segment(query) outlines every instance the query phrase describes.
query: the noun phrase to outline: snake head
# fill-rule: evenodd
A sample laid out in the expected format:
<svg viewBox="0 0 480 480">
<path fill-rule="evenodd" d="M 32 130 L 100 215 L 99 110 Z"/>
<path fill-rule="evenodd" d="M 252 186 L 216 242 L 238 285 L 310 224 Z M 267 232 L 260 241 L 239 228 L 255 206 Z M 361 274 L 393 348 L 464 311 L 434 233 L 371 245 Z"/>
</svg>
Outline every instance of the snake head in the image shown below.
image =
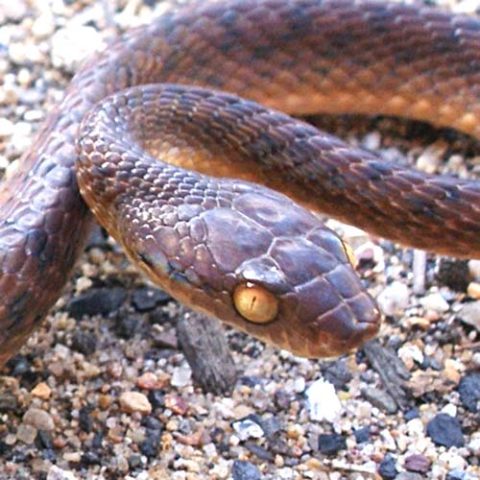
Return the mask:
<svg viewBox="0 0 480 480">
<path fill-rule="evenodd" d="M 317 216 L 276 193 L 260 194 L 249 192 L 235 200 L 237 210 L 272 233 L 272 241 L 262 254 L 242 262 L 235 271 L 238 284 L 233 293 L 233 302 L 241 320 L 242 329 L 273 344 L 289 350 L 300 356 L 313 357 L 329 357 L 345 353 L 358 346 L 378 332 L 381 316 L 375 302 L 366 291 L 356 273 L 351 261 L 351 255 L 346 245 L 336 233 L 326 227 Z"/>
<path fill-rule="evenodd" d="M 198 183 L 195 191 L 220 189 L 216 201 L 187 202 L 160 216 L 155 222 L 163 224 L 139 244 L 145 269 L 170 294 L 192 308 L 216 317 L 266 342 L 304 357 L 328 357 L 342 354 L 360 345 L 379 331 L 380 315 L 374 301 L 365 290 L 350 261 L 343 241 L 314 214 L 293 202 L 286 196 L 254 184 L 215 180 L 215 187 Z"/>
</svg>

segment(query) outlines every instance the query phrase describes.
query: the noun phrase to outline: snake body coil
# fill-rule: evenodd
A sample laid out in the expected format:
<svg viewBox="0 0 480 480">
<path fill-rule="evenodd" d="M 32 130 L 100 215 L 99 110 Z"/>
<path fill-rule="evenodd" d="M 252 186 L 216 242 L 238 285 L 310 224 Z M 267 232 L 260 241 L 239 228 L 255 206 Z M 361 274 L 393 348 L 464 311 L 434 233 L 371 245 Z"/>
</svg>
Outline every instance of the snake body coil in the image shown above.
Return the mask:
<svg viewBox="0 0 480 480">
<path fill-rule="evenodd" d="M 355 275 L 342 242 L 313 215 L 283 195 L 248 182 L 258 180 L 313 208 L 404 244 L 463 257 L 480 256 L 480 184 L 427 175 L 380 161 L 373 154 L 346 146 L 341 141 L 265 106 L 297 115 L 321 112 L 398 115 L 432 122 L 480 137 L 480 22 L 473 18 L 452 15 L 429 8 L 368 0 L 225 0 L 208 2 L 200 1 L 164 16 L 147 27 L 132 31 L 92 60 L 75 76 L 62 103 L 52 112 L 24 159 L 23 173 L 0 192 L 0 364 L 6 361 L 23 343 L 57 299 L 82 248 L 92 218 L 77 187 L 76 161 L 81 192 L 95 215 L 124 246 L 129 256 L 174 296 L 192 306 L 303 356 L 336 355 L 356 346 L 378 330 L 379 312 Z M 243 182 L 206 177 L 207 172 L 222 177 L 240 176 Z M 198 173 L 179 169 L 192 166 Z"/>
</svg>

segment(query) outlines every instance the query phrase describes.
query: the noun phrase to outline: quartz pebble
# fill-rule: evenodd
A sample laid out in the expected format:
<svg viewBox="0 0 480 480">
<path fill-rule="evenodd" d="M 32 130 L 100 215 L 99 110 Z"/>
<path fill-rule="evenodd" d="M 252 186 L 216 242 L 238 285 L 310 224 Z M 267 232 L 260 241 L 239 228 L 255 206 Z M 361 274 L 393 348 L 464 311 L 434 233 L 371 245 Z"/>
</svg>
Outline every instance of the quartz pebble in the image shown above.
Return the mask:
<svg viewBox="0 0 480 480">
<path fill-rule="evenodd" d="M 480 301 L 473 301 L 475 302 L 465 303 L 457 314 L 457 315 L 463 322 L 473 327 L 480 332 Z"/>
<path fill-rule="evenodd" d="M 85 58 L 97 51 L 101 50 L 106 46 L 100 34 L 94 27 L 73 24 L 67 27 L 57 30 L 51 39 L 52 45 L 52 49 L 51 53 L 53 65 L 58 68 L 64 68 L 69 71 L 73 72 Z"/>
<path fill-rule="evenodd" d="M 381 310 L 386 315 L 393 316 L 391 315 L 400 314 L 408 307 L 410 294 L 407 286 L 401 282 L 392 282 L 378 295 L 377 300 Z"/>
<path fill-rule="evenodd" d="M 119 401 L 121 407 L 124 412 L 131 413 L 138 412 L 147 415 L 151 413 L 152 407 L 147 397 L 143 394 L 139 392 L 132 391 L 128 391 L 121 394 Z"/>
<path fill-rule="evenodd" d="M 323 421 L 334 422 L 340 414 L 342 410 L 342 406 L 338 397 L 332 384 L 321 379 L 311 384 L 306 391 L 307 403 L 310 419 L 316 421 Z"/>
<path fill-rule="evenodd" d="M 428 310 L 432 310 L 439 313 L 443 313 L 449 310 L 449 304 L 440 293 L 433 293 L 429 295 L 420 299 L 420 302 L 423 307 Z"/>
<path fill-rule="evenodd" d="M 55 426 L 52 418 L 49 413 L 43 410 L 36 408 L 32 407 L 26 411 L 23 417 L 23 423 L 30 425 L 34 427 L 39 430 L 43 430 L 50 431 L 54 430 Z"/>
</svg>

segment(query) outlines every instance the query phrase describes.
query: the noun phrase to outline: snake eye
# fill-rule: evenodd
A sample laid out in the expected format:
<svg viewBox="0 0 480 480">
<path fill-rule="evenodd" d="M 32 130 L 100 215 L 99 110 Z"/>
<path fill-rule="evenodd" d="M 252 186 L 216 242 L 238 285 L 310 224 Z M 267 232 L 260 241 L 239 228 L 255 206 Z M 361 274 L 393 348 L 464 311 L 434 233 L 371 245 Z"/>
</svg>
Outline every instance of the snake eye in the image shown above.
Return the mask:
<svg viewBox="0 0 480 480">
<path fill-rule="evenodd" d="M 233 294 L 233 300 L 238 313 L 247 320 L 254 323 L 262 324 L 271 322 L 277 316 L 278 310 L 278 299 L 270 292 L 257 284 L 247 283 L 237 286 Z"/>
</svg>

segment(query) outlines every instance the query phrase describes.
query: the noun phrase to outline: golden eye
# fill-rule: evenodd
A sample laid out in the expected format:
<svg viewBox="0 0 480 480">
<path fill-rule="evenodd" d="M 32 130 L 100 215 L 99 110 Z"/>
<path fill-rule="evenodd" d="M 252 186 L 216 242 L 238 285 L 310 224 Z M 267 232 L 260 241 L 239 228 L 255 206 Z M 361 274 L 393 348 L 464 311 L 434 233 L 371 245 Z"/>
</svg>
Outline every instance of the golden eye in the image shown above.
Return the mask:
<svg viewBox="0 0 480 480">
<path fill-rule="evenodd" d="M 357 267 L 358 263 L 357 259 L 354 253 L 353 249 L 350 244 L 342 240 L 342 243 L 346 254 L 349 261 L 355 269 Z"/>
<path fill-rule="evenodd" d="M 278 310 L 278 299 L 270 292 L 261 286 L 249 283 L 237 286 L 233 294 L 233 299 L 235 307 L 240 315 L 250 322 L 262 324 L 271 322 L 277 316 Z"/>
</svg>

